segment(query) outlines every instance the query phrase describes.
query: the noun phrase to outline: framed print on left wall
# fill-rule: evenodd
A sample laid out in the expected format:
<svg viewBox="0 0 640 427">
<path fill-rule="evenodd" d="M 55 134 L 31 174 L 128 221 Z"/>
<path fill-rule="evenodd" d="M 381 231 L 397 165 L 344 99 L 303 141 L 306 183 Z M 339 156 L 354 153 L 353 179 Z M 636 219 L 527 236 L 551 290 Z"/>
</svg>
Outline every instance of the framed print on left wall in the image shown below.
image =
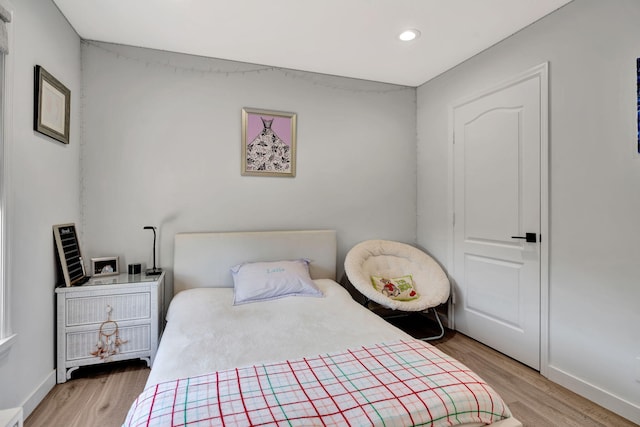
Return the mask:
<svg viewBox="0 0 640 427">
<path fill-rule="evenodd" d="M 34 130 L 69 145 L 70 111 L 70 90 L 38 64 L 36 65 L 34 75 Z"/>
</svg>

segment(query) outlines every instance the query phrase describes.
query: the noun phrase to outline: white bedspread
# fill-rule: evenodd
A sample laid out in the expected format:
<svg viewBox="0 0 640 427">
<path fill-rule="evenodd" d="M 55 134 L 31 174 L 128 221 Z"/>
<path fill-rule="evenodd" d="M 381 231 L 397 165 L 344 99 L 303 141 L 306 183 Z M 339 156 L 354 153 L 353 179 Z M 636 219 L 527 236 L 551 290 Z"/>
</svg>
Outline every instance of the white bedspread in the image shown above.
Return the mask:
<svg viewBox="0 0 640 427">
<path fill-rule="evenodd" d="M 167 324 L 146 386 L 162 382 L 231 368 L 317 355 L 322 353 L 339 351 L 356 346 L 410 338 L 407 334 L 389 324 L 371 312 L 355 303 L 346 290 L 332 280 L 322 279 L 314 281 L 324 293 L 324 298 L 290 297 L 277 300 L 233 306 L 233 288 L 208 288 L 192 289 L 178 293 L 171 303 L 167 317 Z"/>
</svg>

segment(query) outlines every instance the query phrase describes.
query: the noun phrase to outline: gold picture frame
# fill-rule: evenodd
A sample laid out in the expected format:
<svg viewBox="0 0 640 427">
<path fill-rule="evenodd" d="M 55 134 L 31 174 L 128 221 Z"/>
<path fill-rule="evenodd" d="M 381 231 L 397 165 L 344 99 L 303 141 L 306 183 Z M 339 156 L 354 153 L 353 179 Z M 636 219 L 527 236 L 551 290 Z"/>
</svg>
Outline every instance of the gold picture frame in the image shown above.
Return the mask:
<svg viewBox="0 0 640 427">
<path fill-rule="evenodd" d="M 70 105 L 71 97 L 70 90 L 38 64 L 36 65 L 34 75 L 35 84 L 34 93 L 35 97 L 34 102 L 34 130 L 48 136 L 65 144 L 69 144 L 70 114 Z"/>
<path fill-rule="evenodd" d="M 260 176 L 295 177 L 296 171 L 296 145 L 297 113 L 249 108 L 242 108 L 242 161 L 241 176 Z"/>
<path fill-rule="evenodd" d="M 100 257 L 98 258 L 91 258 L 91 269 L 93 277 L 99 277 L 116 275 L 120 274 L 119 269 L 119 257 Z"/>
</svg>

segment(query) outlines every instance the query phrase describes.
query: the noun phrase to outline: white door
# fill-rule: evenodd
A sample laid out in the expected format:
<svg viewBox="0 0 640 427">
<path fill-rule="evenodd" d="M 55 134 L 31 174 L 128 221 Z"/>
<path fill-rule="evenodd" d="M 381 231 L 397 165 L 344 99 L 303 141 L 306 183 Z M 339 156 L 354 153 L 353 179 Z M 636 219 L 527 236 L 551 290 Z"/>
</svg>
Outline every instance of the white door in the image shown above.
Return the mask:
<svg viewBox="0 0 640 427">
<path fill-rule="evenodd" d="M 546 78 L 546 66 L 543 73 L 530 73 L 461 103 L 453 107 L 453 146 L 454 241 L 452 278 L 455 288 L 455 327 L 461 332 L 536 369 L 540 370 L 540 245 L 541 213 L 541 139 L 546 122 L 542 115 L 541 96 L 542 78 Z M 528 232 L 530 241 L 525 240 Z"/>
</svg>

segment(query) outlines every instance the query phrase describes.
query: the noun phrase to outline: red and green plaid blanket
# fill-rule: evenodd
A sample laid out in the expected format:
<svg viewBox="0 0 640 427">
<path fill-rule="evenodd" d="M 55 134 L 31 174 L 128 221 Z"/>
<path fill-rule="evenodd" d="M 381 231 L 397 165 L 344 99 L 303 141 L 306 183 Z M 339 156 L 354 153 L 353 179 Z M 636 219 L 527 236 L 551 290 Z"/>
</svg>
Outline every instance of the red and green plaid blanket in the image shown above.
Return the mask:
<svg viewBox="0 0 640 427">
<path fill-rule="evenodd" d="M 234 369 L 161 383 L 146 389 L 136 400 L 128 413 L 124 426 L 318 426 L 328 425 L 353 426 L 449 426 L 473 422 L 490 423 L 512 416 L 505 404 L 492 388 L 466 367 L 429 344 L 416 340 L 378 344 L 346 351 L 287 361 Z"/>
</svg>

